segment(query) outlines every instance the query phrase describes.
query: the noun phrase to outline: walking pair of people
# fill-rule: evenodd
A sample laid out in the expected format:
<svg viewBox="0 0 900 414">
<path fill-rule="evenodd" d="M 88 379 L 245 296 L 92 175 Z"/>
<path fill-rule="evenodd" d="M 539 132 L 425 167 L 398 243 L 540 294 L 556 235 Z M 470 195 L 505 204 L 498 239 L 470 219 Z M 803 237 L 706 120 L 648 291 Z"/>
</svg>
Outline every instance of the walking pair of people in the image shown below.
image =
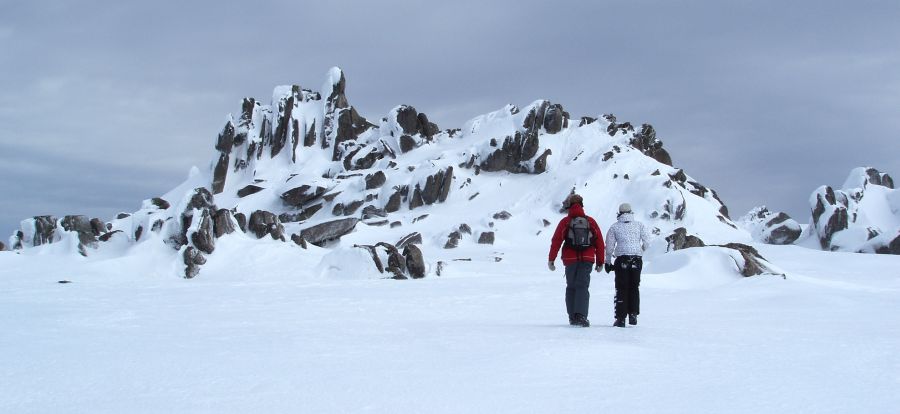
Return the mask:
<svg viewBox="0 0 900 414">
<path fill-rule="evenodd" d="M 598 272 L 602 269 L 615 272 L 615 289 L 614 326 L 624 327 L 627 315 L 629 325 L 636 325 L 640 308 L 639 288 L 643 251 L 649 246 L 649 234 L 644 225 L 635 220 L 631 207 L 628 203 L 620 204 L 616 223 L 610 226 L 604 243 L 603 235 L 595 220 L 584 212 L 583 197 L 572 193 L 563 203 L 568 215 L 561 219 L 553 235 L 551 242 L 548 266 L 551 271 L 555 271 L 555 260 L 562 247 L 562 260 L 565 267 L 566 285 L 565 301 L 570 325 L 587 327 L 591 325 L 587 318 L 590 298 L 589 287 L 592 268 Z"/>
</svg>

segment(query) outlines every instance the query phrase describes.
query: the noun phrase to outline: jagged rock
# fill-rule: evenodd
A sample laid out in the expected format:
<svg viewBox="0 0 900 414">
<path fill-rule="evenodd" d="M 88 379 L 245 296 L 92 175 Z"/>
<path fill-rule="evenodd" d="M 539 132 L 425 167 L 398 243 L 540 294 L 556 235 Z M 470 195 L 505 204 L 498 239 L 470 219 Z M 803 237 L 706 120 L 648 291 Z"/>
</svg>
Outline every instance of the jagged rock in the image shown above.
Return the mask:
<svg viewBox="0 0 900 414">
<path fill-rule="evenodd" d="M 244 187 L 237 191 L 237 196 L 240 198 L 247 197 L 245 196 L 251 195 L 263 190 L 265 188 L 254 185 L 251 184 Z"/>
<path fill-rule="evenodd" d="M 471 235 L 472 234 L 472 230 L 470 226 L 464 223 L 462 223 L 458 228 L 459 233 L 463 234 L 467 234 Z"/>
<path fill-rule="evenodd" d="M 78 250 L 82 256 L 87 256 L 86 247 L 97 248 L 97 240 L 92 227 L 91 222 L 86 216 L 80 215 L 67 215 L 59 222 L 64 231 L 76 232 L 79 241 Z"/>
<path fill-rule="evenodd" d="M 307 203 L 321 196 L 326 192 L 326 188 L 319 186 L 313 187 L 309 185 L 302 185 L 302 186 L 294 188 L 283 193 L 281 197 L 285 204 L 296 207 L 303 207 L 305 203 Z"/>
<path fill-rule="evenodd" d="M 185 265 L 185 278 L 190 279 L 196 277 L 199 273 L 200 266 L 206 263 L 206 259 L 201 252 L 193 247 L 189 246 L 184 250 L 183 257 L 183 261 Z"/>
<path fill-rule="evenodd" d="M 306 240 L 300 235 L 298 234 L 292 234 L 290 238 L 296 244 L 304 249 L 307 249 L 308 247 Z"/>
<path fill-rule="evenodd" d="M 493 232 L 482 232 L 479 236 L 478 243 L 481 244 L 493 244 L 495 239 L 495 233 Z"/>
<path fill-rule="evenodd" d="M 802 232 L 801 225 L 782 212 L 775 214 L 763 206 L 756 208 L 740 219 L 743 226 L 753 235 L 754 239 L 770 244 L 783 245 L 794 243 L 800 236 Z"/>
<path fill-rule="evenodd" d="M 377 218 L 382 218 L 387 216 L 387 213 L 383 210 L 374 206 L 370 205 L 363 208 L 362 215 L 362 220 Z"/>
<path fill-rule="evenodd" d="M 504 210 L 494 214 L 492 217 L 495 219 L 500 220 L 507 220 L 513 216 L 508 212 Z"/>
<path fill-rule="evenodd" d="M 580 118 L 579 127 L 587 125 L 594 123 L 598 119 L 591 117 L 588 116 L 584 116 Z"/>
<path fill-rule="evenodd" d="M 663 142 L 657 139 L 655 129 L 649 124 L 643 124 L 640 132 L 635 134 L 634 137 L 630 142 L 631 146 L 661 163 L 671 166 L 672 162 L 671 158 L 667 151 L 663 148 Z"/>
<path fill-rule="evenodd" d="M 247 227 L 249 231 L 253 233 L 256 237 L 258 239 L 262 238 L 268 234 L 274 239 L 277 240 L 285 241 L 284 234 L 284 228 L 277 216 L 273 213 L 263 210 L 256 210 L 251 215 Z"/>
<path fill-rule="evenodd" d="M 392 274 L 394 279 L 407 279 L 406 274 L 408 271 L 405 258 L 397 247 L 388 243 L 382 242 L 376 244 L 376 247 L 382 248 L 385 252 L 387 256 L 387 265 L 385 268 L 386 271 Z"/>
<path fill-rule="evenodd" d="M 136 229 L 134 231 L 133 237 L 135 242 L 140 241 L 144 229 L 142 225 L 138 225 Z"/>
<path fill-rule="evenodd" d="M 415 223 L 419 221 L 423 220 L 429 216 L 428 214 L 423 214 L 413 219 L 412 222 Z"/>
<path fill-rule="evenodd" d="M 366 190 L 374 189 L 379 188 L 386 182 L 386 177 L 383 171 L 378 171 L 378 172 L 366 176 L 365 178 L 366 186 Z"/>
<path fill-rule="evenodd" d="M 57 228 L 57 221 L 54 216 L 45 215 L 43 216 L 37 216 L 33 217 L 33 225 L 34 227 L 33 238 L 31 242 L 31 246 L 34 247 L 54 242 L 55 233 Z"/>
<path fill-rule="evenodd" d="M 106 224 L 98 218 L 92 218 L 90 222 L 91 229 L 94 236 L 100 236 L 108 231 Z"/>
<path fill-rule="evenodd" d="M 402 135 L 399 139 L 400 148 L 402 153 L 406 153 L 416 148 L 417 144 L 415 140 L 411 136 L 407 135 Z"/>
<path fill-rule="evenodd" d="M 758 252 L 755 248 L 741 243 L 729 243 L 721 246 L 724 247 L 736 250 L 742 255 L 744 262 L 742 266 L 740 266 L 740 272 L 744 277 L 748 277 L 765 273 L 769 269 L 763 262 L 767 261 Z"/>
<path fill-rule="evenodd" d="M 445 249 L 449 249 L 458 247 L 459 240 L 460 240 L 462 236 L 461 235 L 459 231 L 453 231 L 448 235 L 448 239 L 444 246 Z"/>
<path fill-rule="evenodd" d="M 667 251 L 672 251 L 695 247 L 702 247 L 706 245 L 700 238 L 693 235 L 688 235 L 686 230 L 683 226 L 675 229 L 672 235 L 665 237 L 668 244 Z"/>
<path fill-rule="evenodd" d="M 237 222 L 241 231 L 242 232 L 246 233 L 247 231 L 247 219 L 245 214 L 241 213 L 234 213 L 233 216 Z"/>
<path fill-rule="evenodd" d="M 231 210 L 225 209 L 220 209 L 215 212 L 213 225 L 215 238 L 219 238 L 226 234 L 230 234 L 235 231 L 233 218 Z"/>
<path fill-rule="evenodd" d="M 425 188 L 421 191 L 421 198 L 424 203 L 428 205 L 434 204 L 436 202 L 444 202 L 447 198 L 452 185 L 453 171 L 453 166 L 429 176 L 426 180 Z"/>
<path fill-rule="evenodd" d="M 879 185 L 892 189 L 894 189 L 894 183 L 892 177 L 886 173 L 880 173 L 877 169 L 871 168 L 867 168 L 865 171 L 868 177 L 868 182 L 872 184 Z"/>
<path fill-rule="evenodd" d="M 429 121 L 427 115 L 423 113 L 419 113 L 417 117 L 417 129 L 420 134 L 429 138 L 430 138 L 439 133 L 440 131 L 439 127 L 435 124 Z"/>
<path fill-rule="evenodd" d="M 516 132 L 514 136 L 509 136 L 505 138 L 500 149 L 493 152 L 479 165 L 482 170 L 494 172 L 499 171 L 506 171 L 514 173 L 526 173 L 531 172 L 523 163 L 535 156 L 539 147 L 539 140 L 537 134 Z"/>
<path fill-rule="evenodd" d="M 200 212 L 200 216 L 196 231 L 190 234 L 190 239 L 193 246 L 204 253 L 211 254 L 215 247 L 215 240 L 216 238 L 213 227 L 214 227 L 212 215 L 208 209 L 205 209 Z"/>
<path fill-rule="evenodd" d="M 421 250 L 414 244 L 408 244 L 403 248 L 403 253 L 407 270 L 413 279 L 417 279 L 424 278 L 426 269 L 425 268 L 424 259 Z"/>
<path fill-rule="evenodd" d="M 402 226 L 402 223 L 399 221 L 395 221 L 390 223 L 390 228 L 393 228 Z"/>
<path fill-rule="evenodd" d="M 291 213 L 283 213 L 278 216 L 280 221 L 283 223 L 294 222 L 298 222 L 306 220 L 310 218 L 322 208 L 324 204 L 320 203 L 306 207 L 299 212 Z"/>
<path fill-rule="evenodd" d="M 154 221 L 150 230 L 157 233 L 161 231 L 165 223 L 162 219 L 158 219 Z"/>
<path fill-rule="evenodd" d="M 566 126 L 568 118 L 568 114 L 563 109 L 561 105 L 557 104 L 552 104 L 548 106 L 544 115 L 543 124 L 545 131 L 550 134 L 555 134 L 561 131 Z"/>
<path fill-rule="evenodd" d="M 402 249 L 408 244 L 422 244 L 423 241 L 422 236 L 419 232 L 414 232 L 402 237 L 396 244 L 397 249 Z"/>
<path fill-rule="evenodd" d="M 167 210 L 170 206 L 169 202 L 159 197 L 156 197 L 151 199 L 151 203 L 157 207 L 158 208 L 163 210 Z"/>
<path fill-rule="evenodd" d="M 384 208 L 386 212 L 390 213 L 391 212 L 395 212 L 399 210 L 401 205 L 402 199 L 402 195 L 400 189 L 398 189 L 390 196 L 388 201 Z"/>
<path fill-rule="evenodd" d="M 213 194 L 217 194 L 223 191 L 230 161 L 230 154 L 234 141 L 235 129 L 233 123 L 229 120 L 218 137 L 216 148 L 220 153 L 219 158 L 214 168 L 212 187 Z"/>
<path fill-rule="evenodd" d="M 118 213 L 116 217 L 116 219 L 123 219 L 127 218 L 131 216 L 131 214 L 125 213 Z"/>
<path fill-rule="evenodd" d="M 359 221 L 357 218 L 345 218 L 326 222 L 304 229 L 300 233 L 303 238 L 314 245 L 320 246 L 329 241 L 337 239 L 351 232 Z"/>
<path fill-rule="evenodd" d="M 547 159 L 549 155 L 552 155 L 552 151 L 549 149 L 547 149 L 535 160 L 533 170 L 532 172 L 535 174 L 539 174 L 545 172 L 547 167 Z"/>
<path fill-rule="evenodd" d="M 900 236 L 897 236 L 889 243 L 881 246 L 876 249 L 876 253 L 881 254 L 889 254 L 900 255 Z"/>
<path fill-rule="evenodd" d="M 115 230 L 106 233 L 98 237 L 98 240 L 102 242 L 108 242 L 115 234 L 120 233 L 124 233 L 120 230 Z"/>
<path fill-rule="evenodd" d="M 545 219 L 542 219 L 542 223 L 544 227 L 546 227 L 552 224 L 551 222 Z"/>
<path fill-rule="evenodd" d="M 822 186 L 815 192 L 811 198 L 815 200 L 812 212 L 812 224 L 818 235 L 821 247 L 829 250 L 833 247 L 831 242 L 834 234 L 848 228 L 849 225 L 847 212 L 848 202 L 846 194 L 842 192 L 836 193 L 831 186 Z"/>
</svg>

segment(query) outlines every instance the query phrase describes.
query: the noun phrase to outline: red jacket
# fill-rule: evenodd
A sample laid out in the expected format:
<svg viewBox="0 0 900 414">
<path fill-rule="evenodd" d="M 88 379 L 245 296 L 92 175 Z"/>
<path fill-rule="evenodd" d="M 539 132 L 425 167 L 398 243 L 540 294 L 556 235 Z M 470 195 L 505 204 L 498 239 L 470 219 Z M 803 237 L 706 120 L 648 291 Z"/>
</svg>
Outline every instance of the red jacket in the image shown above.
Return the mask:
<svg viewBox="0 0 900 414">
<path fill-rule="evenodd" d="M 594 219 L 586 215 L 582 207 L 576 204 L 569 208 L 568 216 L 560 220 L 552 238 L 549 256 L 549 261 L 555 261 L 561 246 L 562 248 L 562 263 L 567 266 L 579 262 L 587 262 L 596 263 L 602 265 L 605 259 L 605 251 L 604 240 L 600 229 Z M 577 217 L 582 216 L 587 218 L 594 234 L 595 240 L 593 248 L 578 251 L 568 246 L 563 246 L 568 228 L 569 223 L 573 217 Z"/>
</svg>

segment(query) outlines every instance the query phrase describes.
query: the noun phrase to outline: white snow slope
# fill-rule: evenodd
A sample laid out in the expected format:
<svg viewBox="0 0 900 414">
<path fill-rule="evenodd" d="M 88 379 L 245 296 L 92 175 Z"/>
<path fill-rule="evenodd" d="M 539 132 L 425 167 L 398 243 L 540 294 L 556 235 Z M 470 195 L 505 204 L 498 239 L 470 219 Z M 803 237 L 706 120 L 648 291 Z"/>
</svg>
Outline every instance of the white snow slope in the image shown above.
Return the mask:
<svg viewBox="0 0 900 414">
<path fill-rule="evenodd" d="M 544 242 L 507 252 L 499 263 L 484 250 L 466 246 L 452 253 L 472 261 L 451 261 L 442 276 L 406 281 L 328 277 L 313 269 L 324 249 L 293 255 L 293 261 L 274 260 L 289 245 L 273 241 L 253 244 L 224 243 L 219 247 L 231 253 L 253 249 L 254 262 L 235 262 L 215 254 L 207 265 L 205 277 L 185 281 L 159 269 L 153 255 L 146 251 L 104 260 L 65 255 L 31 256 L 0 252 L 0 412 L 20 413 L 267 412 L 526 412 L 567 412 L 892 413 L 900 403 L 900 315 L 900 257 L 826 252 L 794 246 L 755 245 L 764 256 L 780 264 L 788 276 L 739 277 L 730 261 L 710 248 L 685 249 L 650 260 L 642 282 L 642 313 L 637 327 L 611 328 L 612 278 L 605 273 L 592 275 L 591 328 L 572 328 L 565 319 L 563 273 L 546 270 Z"/>
<path fill-rule="evenodd" d="M 277 88 L 270 107 L 247 101 L 247 116 L 227 125 L 236 140 L 219 140 L 217 157 L 228 173 L 215 197 L 217 208 L 249 215 L 259 208 L 278 213 L 309 213 L 306 218 L 284 223 L 286 236 L 337 218 L 363 218 L 349 235 L 309 248 L 240 231 L 220 236 L 194 279 L 186 280 L 183 254 L 194 247 L 210 211 L 195 208 L 189 227 L 187 206 L 196 187 L 215 187 L 214 169 L 194 169 L 186 182 L 163 195 L 169 209 L 148 202 L 136 213 L 109 221 L 115 233 L 108 241 L 83 247 L 76 232 L 58 230 L 40 236 L 30 230 L 55 221 L 24 220 L 19 250 L 0 253 L 0 413 L 307 412 L 311 413 L 400 412 L 566 412 L 893 413 L 900 404 L 900 256 L 827 252 L 803 247 L 753 244 L 771 264 L 772 273 L 744 278 L 737 271 L 743 260 L 736 250 L 713 246 L 667 252 L 665 237 L 681 226 L 710 244 L 751 241 L 750 234 L 728 220 L 714 192 L 630 145 L 637 133 L 603 116 L 594 122 L 530 123 L 530 113 L 561 114 L 562 108 L 540 100 L 520 110 L 511 106 L 473 119 L 462 130 L 425 134 L 428 125 L 399 107 L 353 140 L 341 140 L 347 125 L 362 125 L 343 95 L 343 73 L 331 70 L 322 95 L 296 88 Z M 620 202 L 627 201 L 656 234 L 646 255 L 639 326 L 612 329 L 612 276 L 593 274 L 590 329 L 569 327 L 565 315 L 563 273 L 547 271 L 550 231 L 562 216 L 558 205 L 573 188 L 585 197 L 585 209 L 606 231 Z M 421 234 L 426 278 L 394 281 L 378 271 L 368 251 L 353 245 L 394 242 L 415 231 Z M 343 208 L 357 201 L 384 210 L 402 187 L 409 190 L 399 208 L 384 217 L 400 227 L 386 226 Z M 319 208 L 286 205 L 279 196 L 304 184 L 323 187 Z M 445 198 L 414 206 L 417 185 L 425 189 L 443 171 L 451 187 Z M 530 154 L 504 170 L 477 169 L 516 138 L 509 153 Z M 471 229 L 453 250 L 443 248 L 449 235 L 464 223 Z M 366 175 L 387 174 L 384 186 L 367 189 Z M 256 194 L 238 196 L 249 184 L 265 187 Z M 482 233 L 494 232 L 494 244 L 478 244 Z"/>
</svg>

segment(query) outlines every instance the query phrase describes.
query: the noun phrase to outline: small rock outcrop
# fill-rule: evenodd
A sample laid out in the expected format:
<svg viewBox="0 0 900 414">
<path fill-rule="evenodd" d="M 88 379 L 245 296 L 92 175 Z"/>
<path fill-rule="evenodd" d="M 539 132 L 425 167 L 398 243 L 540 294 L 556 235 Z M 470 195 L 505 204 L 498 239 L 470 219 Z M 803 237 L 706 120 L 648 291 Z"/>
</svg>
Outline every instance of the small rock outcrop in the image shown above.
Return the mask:
<svg viewBox="0 0 900 414">
<path fill-rule="evenodd" d="M 742 226 L 750 232 L 754 239 L 769 244 L 784 245 L 793 243 L 801 237 L 802 230 L 801 226 L 787 214 L 782 212 L 775 213 L 770 211 L 764 206 L 752 210 L 746 215 L 739 220 Z"/>
<path fill-rule="evenodd" d="M 666 237 L 668 244 L 667 251 L 674 251 L 688 248 L 705 246 L 705 243 L 697 236 L 687 234 L 687 230 L 683 227 L 679 227 L 674 230 L 673 234 Z"/>
<path fill-rule="evenodd" d="M 88 256 L 87 248 L 97 248 L 98 242 L 94 230 L 91 224 L 91 220 L 85 216 L 81 215 L 67 215 L 60 221 L 60 225 L 64 231 L 75 233 L 79 242 L 77 248 L 79 253 L 83 256 Z"/>
<path fill-rule="evenodd" d="M 252 233 L 259 239 L 269 235 L 275 240 L 285 241 L 284 232 L 284 228 L 278 217 L 273 213 L 263 210 L 256 210 L 251 215 L 247 227 L 248 231 Z"/>
<path fill-rule="evenodd" d="M 426 269 L 422 252 L 415 244 L 407 244 L 403 250 L 403 256 L 405 260 L 406 267 L 411 278 L 416 279 L 424 278 L 426 274 Z"/>
<path fill-rule="evenodd" d="M 740 272 L 742 276 L 747 277 L 769 273 L 773 273 L 766 264 L 767 260 L 761 256 L 755 248 L 741 243 L 731 243 L 720 246 L 735 250 L 740 253 L 743 259 L 743 263 L 738 266 Z"/>
<path fill-rule="evenodd" d="M 329 241 L 337 239 L 346 234 L 352 232 L 359 220 L 356 218 L 344 218 L 325 222 L 302 230 L 300 234 L 306 241 L 315 245 L 320 246 Z"/>
<path fill-rule="evenodd" d="M 639 150 L 646 155 L 656 160 L 661 163 L 671 166 L 672 160 L 669 154 L 663 147 L 663 143 L 656 136 L 655 129 L 649 124 L 643 124 L 640 132 L 634 134 L 634 138 L 630 142 L 631 146 Z"/>
</svg>

